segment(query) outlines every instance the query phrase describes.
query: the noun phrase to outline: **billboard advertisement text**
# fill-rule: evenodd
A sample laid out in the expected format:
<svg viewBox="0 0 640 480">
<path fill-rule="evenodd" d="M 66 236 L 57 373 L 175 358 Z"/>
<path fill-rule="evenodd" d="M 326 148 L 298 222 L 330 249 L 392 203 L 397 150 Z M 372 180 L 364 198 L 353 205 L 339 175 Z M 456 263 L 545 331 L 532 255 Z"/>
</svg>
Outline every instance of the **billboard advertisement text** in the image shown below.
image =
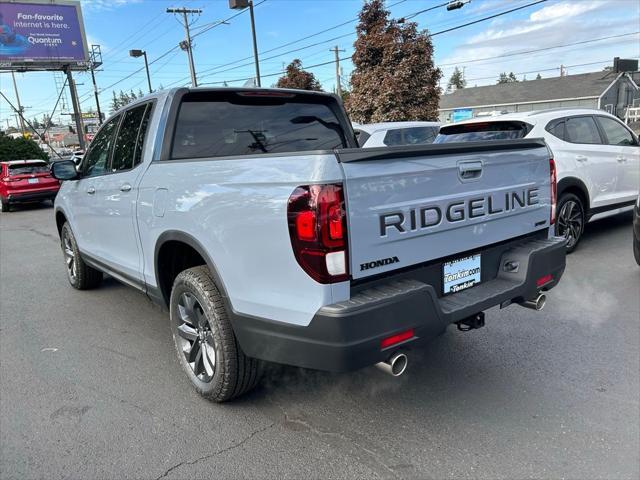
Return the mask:
<svg viewBox="0 0 640 480">
<path fill-rule="evenodd" d="M 80 7 L 77 2 L 41 3 L 32 1 L 10 2 L 0 0 L 0 66 L 7 67 L 33 64 L 34 65 L 52 66 L 69 64 L 73 66 L 84 65 L 87 60 L 86 44 Z"/>
</svg>

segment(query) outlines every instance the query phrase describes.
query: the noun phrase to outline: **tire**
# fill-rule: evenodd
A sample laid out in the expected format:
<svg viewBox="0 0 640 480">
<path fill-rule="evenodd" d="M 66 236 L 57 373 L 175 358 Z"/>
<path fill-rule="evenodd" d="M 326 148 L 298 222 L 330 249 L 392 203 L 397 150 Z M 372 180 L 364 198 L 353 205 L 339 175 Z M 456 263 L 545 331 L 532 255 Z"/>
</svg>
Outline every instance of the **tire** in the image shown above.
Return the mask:
<svg viewBox="0 0 640 480">
<path fill-rule="evenodd" d="M 85 290 L 95 288 L 101 283 L 103 276 L 102 272 L 91 267 L 84 262 L 80 255 L 75 238 L 68 222 L 66 222 L 61 229 L 61 246 L 65 260 L 65 264 L 67 273 L 67 277 L 71 286 L 79 290 Z"/>
<path fill-rule="evenodd" d="M 241 349 L 234 334 L 222 297 L 205 265 L 186 269 L 177 276 L 172 288 L 170 302 L 170 318 L 173 338 L 179 362 L 194 387 L 203 397 L 216 402 L 224 402 L 237 397 L 253 389 L 259 382 L 263 368 L 262 362 L 246 356 Z"/>
<path fill-rule="evenodd" d="M 566 193 L 561 196 L 557 206 L 555 229 L 556 236 L 564 236 L 567 240 L 566 251 L 568 254 L 573 252 L 579 243 L 585 228 L 586 220 L 584 206 L 582 200 L 574 194 L 570 193 Z"/>
<path fill-rule="evenodd" d="M 634 233 L 633 240 L 633 250 L 635 259 L 637 264 L 640 266 L 640 239 L 634 236 L 636 235 Z"/>
<path fill-rule="evenodd" d="M 10 212 L 10 205 L 9 203 L 4 201 L 0 201 L 0 212 Z"/>
</svg>

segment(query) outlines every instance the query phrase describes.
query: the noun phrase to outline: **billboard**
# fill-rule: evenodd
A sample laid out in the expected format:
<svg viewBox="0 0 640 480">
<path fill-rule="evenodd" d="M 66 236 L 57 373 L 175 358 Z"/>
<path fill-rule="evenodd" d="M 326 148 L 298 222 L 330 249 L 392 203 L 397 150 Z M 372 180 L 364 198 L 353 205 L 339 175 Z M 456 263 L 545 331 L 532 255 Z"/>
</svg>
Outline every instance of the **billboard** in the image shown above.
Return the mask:
<svg viewBox="0 0 640 480">
<path fill-rule="evenodd" d="M 473 118 L 473 110 L 468 108 L 462 108 L 460 109 L 454 109 L 453 112 L 451 120 L 452 122 L 456 122 Z"/>
<path fill-rule="evenodd" d="M 0 68 L 59 69 L 68 64 L 73 69 L 85 69 L 88 65 L 88 53 L 81 10 L 79 2 L 63 0 L 0 0 Z"/>
</svg>

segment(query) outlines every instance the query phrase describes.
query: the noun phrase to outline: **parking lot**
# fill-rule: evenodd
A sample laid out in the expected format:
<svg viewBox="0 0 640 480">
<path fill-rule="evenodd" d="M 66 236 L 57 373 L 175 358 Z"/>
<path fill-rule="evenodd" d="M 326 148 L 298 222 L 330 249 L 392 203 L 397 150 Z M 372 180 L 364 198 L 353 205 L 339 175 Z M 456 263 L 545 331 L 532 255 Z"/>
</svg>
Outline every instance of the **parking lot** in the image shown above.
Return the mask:
<svg viewBox="0 0 640 480">
<path fill-rule="evenodd" d="M 193 390 L 177 362 L 166 314 L 139 293 L 110 279 L 98 290 L 81 292 L 68 287 L 51 208 L 31 207 L 0 215 L 0 382 L 1 478 L 226 478 L 235 477 L 284 478 L 382 478 L 401 477 L 444 478 L 639 478 L 640 269 L 634 262 L 631 246 L 631 216 L 625 215 L 591 224 L 578 250 L 568 258 L 564 280 L 550 293 L 545 311 L 536 312 L 515 306 L 488 311 L 486 328 L 463 334 L 451 329 L 422 352 L 411 352 L 407 374 L 395 379 L 372 368 L 341 375 L 272 366 L 259 389 L 231 404 L 217 405 L 204 400 Z"/>
</svg>

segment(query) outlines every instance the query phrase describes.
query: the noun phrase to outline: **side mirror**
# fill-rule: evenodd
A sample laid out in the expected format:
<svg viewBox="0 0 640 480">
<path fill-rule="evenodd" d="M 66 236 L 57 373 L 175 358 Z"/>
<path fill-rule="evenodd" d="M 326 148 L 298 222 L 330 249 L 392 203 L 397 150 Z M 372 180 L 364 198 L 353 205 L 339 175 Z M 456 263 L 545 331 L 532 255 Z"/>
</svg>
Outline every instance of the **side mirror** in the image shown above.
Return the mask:
<svg viewBox="0 0 640 480">
<path fill-rule="evenodd" d="M 57 179 L 62 181 L 69 180 L 74 180 L 80 177 L 76 169 L 76 165 L 73 160 L 61 160 L 63 161 L 54 162 L 51 168 L 51 173 L 53 177 Z"/>
</svg>

